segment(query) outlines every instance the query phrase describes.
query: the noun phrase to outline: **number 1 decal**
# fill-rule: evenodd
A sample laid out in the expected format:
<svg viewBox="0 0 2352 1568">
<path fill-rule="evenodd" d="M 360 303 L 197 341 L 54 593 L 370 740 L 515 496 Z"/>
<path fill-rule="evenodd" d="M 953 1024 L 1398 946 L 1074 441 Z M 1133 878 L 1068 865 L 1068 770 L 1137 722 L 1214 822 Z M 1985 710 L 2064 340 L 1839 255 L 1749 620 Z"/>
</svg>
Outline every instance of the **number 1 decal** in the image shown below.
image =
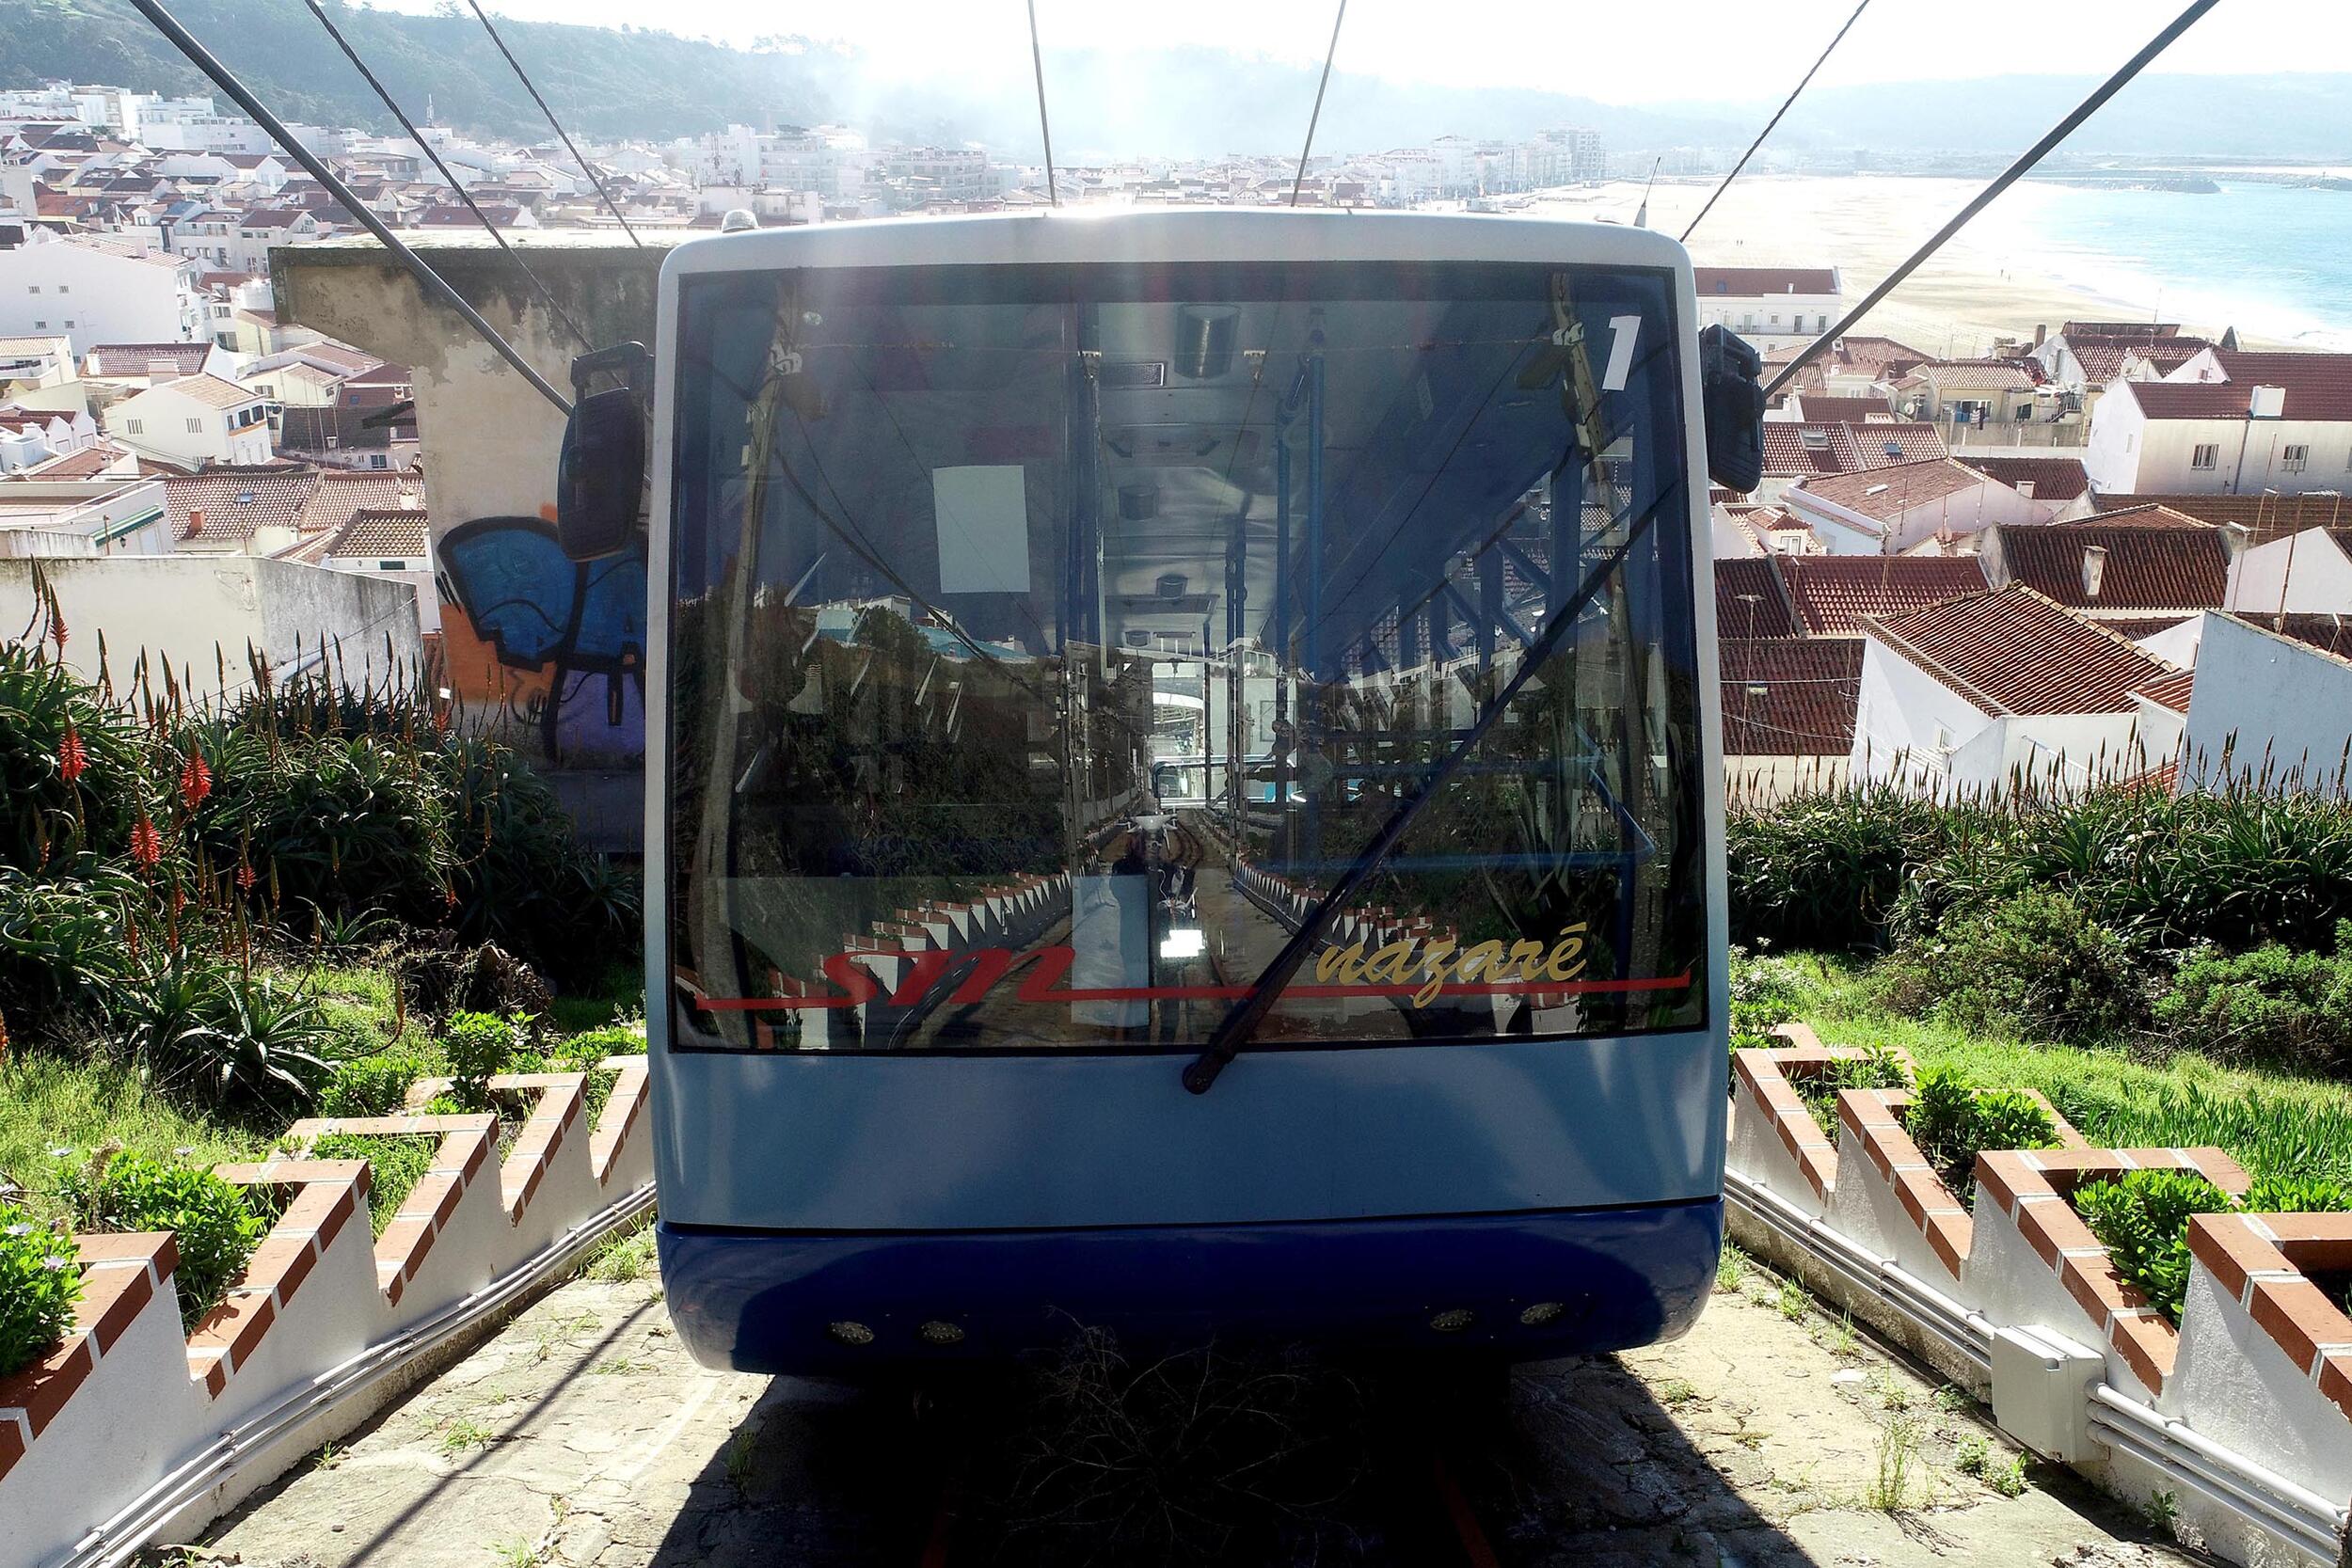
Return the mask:
<svg viewBox="0 0 2352 1568">
<path fill-rule="evenodd" d="M 1604 391 L 1625 390 L 1642 320 L 1640 315 L 1619 315 L 1611 318 L 1612 346 L 1602 384 Z"/>
</svg>

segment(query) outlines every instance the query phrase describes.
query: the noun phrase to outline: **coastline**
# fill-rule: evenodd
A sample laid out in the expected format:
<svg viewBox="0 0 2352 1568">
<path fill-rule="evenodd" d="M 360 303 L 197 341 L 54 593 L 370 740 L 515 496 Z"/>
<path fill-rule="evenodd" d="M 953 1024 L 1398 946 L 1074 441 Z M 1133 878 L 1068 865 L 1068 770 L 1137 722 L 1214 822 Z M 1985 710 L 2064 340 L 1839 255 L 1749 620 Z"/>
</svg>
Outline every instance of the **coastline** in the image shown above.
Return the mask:
<svg viewBox="0 0 2352 1568">
<path fill-rule="evenodd" d="M 2066 198 L 2070 187 L 2026 183 L 2007 192 L 1867 316 L 1856 332 L 1889 337 L 1938 356 L 1965 357 L 1989 354 L 1996 336 L 2029 341 L 2038 324 L 2055 332 L 2065 320 L 2182 321 L 2185 331 L 2215 336 L 2235 325 L 2247 345 L 2317 346 L 2266 334 L 2239 320 L 2207 319 L 2198 311 L 2231 308 L 2206 295 L 2179 300 L 2160 317 L 2162 291 L 2129 268 L 2053 246 L 2038 235 L 2034 218 L 2043 203 Z M 1705 265 L 1838 265 L 1848 301 L 1856 301 L 1982 187 L 1973 180 L 1894 176 L 1782 176 L 1748 174 L 1736 181 L 1690 242 L 1693 260 Z M 1613 182 L 1604 185 L 1546 194 L 1528 209 L 1542 215 L 1631 220 L 1644 194 L 1638 182 Z M 1660 182 L 1649 195 L 1649 227 L 1678 234 L 1715 187 L 1712 179 Z M 2088 272 L 2106 287 L 2079 280 Z"/>
</svg>

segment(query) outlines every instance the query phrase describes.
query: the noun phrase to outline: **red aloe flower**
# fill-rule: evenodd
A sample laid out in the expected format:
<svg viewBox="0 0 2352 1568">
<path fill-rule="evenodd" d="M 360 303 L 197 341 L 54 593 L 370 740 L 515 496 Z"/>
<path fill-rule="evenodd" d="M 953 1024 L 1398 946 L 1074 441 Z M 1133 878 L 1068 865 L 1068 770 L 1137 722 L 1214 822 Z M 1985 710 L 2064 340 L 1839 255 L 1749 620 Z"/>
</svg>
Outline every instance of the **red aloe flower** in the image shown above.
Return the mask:
<svg viewBox="0 0 2352 1568">
<path fill-rule="evenodd" d="M 69 723 L 58 744 L 57 758 L 62 777 L 68 784 L 78 780 L 87 767 L 87 755 L 85 744 L 72 725 Z"/>
<path fill-rule="evenodd" d="M 143 814 L 131 832 L 130 851 L 134 861 L 143 871 L 151 871 L 162 859 L 163 847 L 161 834 L 150 817 Z"/>
<path fill-rule="evenodd" d="M 241 863 L 236 876 L 236 882 L 241 891 L 249 893 L 256 884 L 259 877 L 249 863 Z"/>
<path fill-rule="evenodd" d="M 187 811 L 194 812 L 209 795 L 213 783 L 212 773 L 200 755 L 191 751 L 180 773 L 179 789 Z"/>
<path fill-rule="evenodd" d="M 61 654 L 69 640 L 69 629 L 61 610 L 53 608 L 50 629 L 50 635 L 56 645 L 56 650 Z"/>
</svg>

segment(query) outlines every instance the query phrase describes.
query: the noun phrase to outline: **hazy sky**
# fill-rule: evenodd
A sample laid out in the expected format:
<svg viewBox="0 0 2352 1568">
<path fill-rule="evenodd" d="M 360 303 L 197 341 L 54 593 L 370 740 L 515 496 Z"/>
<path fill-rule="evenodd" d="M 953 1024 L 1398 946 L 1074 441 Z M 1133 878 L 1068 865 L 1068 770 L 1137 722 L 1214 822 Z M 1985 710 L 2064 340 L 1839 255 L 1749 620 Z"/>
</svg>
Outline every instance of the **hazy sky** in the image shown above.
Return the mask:
<svg viewBox="0 0 2352 1568">
<path fill-rule="evenodd" d="M 1338 52 L 1341 70 L 1445 85 L 1543 87 L 1620 103 L 1775 98 L 1795 81 L 1853 8 L 1845 0 L 1351 0 Z M 1023 0 L 676 0 L 650 8 L 638 0 L 496 0 L 494 13 L 530 20 L 643 25 L 742 44 L 764 35 L 798 33 L 851 45 L 886 77 L 961 76 L 974 82 L 1030 69 Z M 2100 74 L 2117 65 L 2181 9 L 2179 0 L 2082 0 L 1963 7 L 1928 0 L 1874 0 L 1817 83 L 1956 78 L 2008 73 Z M 1216 44 L 1284 59 L 1320 61 L 1332 27 L 1332 0 L 1036 0 L 1046 47 L 1143 49 L 1173 42 Z M 2352 6 L 2342 0 L 2225 0 L 2151 70 L 2217 73 L 2352 69 Z M 433 0 L 374 0 L 390 9 L 429 10 Z"/>
</svg>

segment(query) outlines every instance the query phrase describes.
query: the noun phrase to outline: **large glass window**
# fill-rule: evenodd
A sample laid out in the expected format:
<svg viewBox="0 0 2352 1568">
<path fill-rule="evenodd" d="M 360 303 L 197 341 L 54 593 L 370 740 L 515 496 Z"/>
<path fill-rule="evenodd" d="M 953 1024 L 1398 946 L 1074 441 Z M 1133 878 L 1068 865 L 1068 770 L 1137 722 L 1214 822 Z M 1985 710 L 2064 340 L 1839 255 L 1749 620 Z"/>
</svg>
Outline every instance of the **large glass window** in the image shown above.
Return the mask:
<svg viewBox="0 0 2352 1568">
<path fill-rule="evenodd" d="M 1337 886 L 1361 878 L 1253 1032 L 1258 1049 L 1688 1029 L 1704 1021 L 1702 770 L 1680 383 L 1667 273 L 1518 264 L 1232 263 L 809 270 L 688 277 L 678 341 L 668 768 L 672 1004 L 678 1047 L 763 1050 L 1176 1050 L 1197 1048 Z"/>
</svg>

